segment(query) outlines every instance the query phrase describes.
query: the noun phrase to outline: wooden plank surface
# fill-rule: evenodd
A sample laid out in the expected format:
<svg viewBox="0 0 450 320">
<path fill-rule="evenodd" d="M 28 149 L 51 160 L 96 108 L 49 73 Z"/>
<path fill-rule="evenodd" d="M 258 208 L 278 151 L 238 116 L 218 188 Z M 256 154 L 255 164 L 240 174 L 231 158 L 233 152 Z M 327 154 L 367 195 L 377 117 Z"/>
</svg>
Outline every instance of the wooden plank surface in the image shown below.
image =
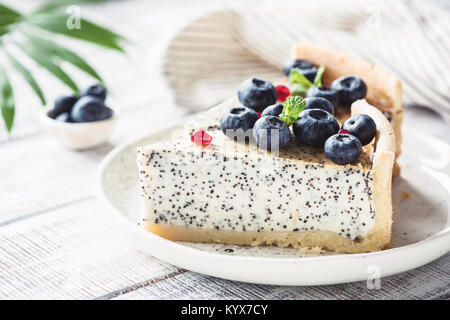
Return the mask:
<svg viewBox="0 0 450 320">
<path fill-rule="evenodd" d="M 300 288 L 254 285 L 223 280 L 180 269 L 158 260 L 138 250 L 121 232 L 121 226 L 108 218 L 108 211 L 95 195 L 95 175 L 99 161 L 118 144 L 131 138 L 153 131 L 185 115 L 185 111 L 176 108 L 161 74 L 159 65 L 165 46 L 175 32 L 194 17 L 225 6 L 225 1 L 212 2 L 201 0 L 186 2 L 179 0 L 161 3 L 134 0 L 87 6 L 83 11 L 112 26 L 118 31 L 129 35 L 137 45 L 127 58 L 90 47 L 82 48 L 83 53 L 88 54 L 90 62 L 99 67 L 112 90 L 111 103 L 121 111 L 120 120 L 108 144 L 92 150 L 77 152 L 64 149 L 44 133 L 38 119 L 40 112 L 37 101 L 26 86 L 16 86 L 19 99 L 18 119 L 12 138 L 0 132 L 0 298 L 30 299 L 151 299 L 200 298 L 205 299 L 236 298 L 257 299 L 378 298 L 422 298 L 426 299 L 449 298 L 449 278 L 450 258 L 449 254 L 428 265 L 400 275 L 382 279 L 382 290 L 367 290 L 364 282 L 344 285 Z M 406 114 L 407 119 L 418 126 L 425 121 L 433 128 L 432 134 L 441 138 L 449 136 L 444 123 L 436 115 L 425 113 L 420 109 L 411 109 Z M 53 97 L 66 90 L 45 74 L 39 74 L 41 80 L 51 82 L 49 97 Z M 8 2 L 25 8 L 36 1 Z M 124 19 L 123 11 L 128 13 L 129 19 Z M 88 81 L 80 75 L 80 81 Z M 248 5 L 257 2 L 249 0 Z"/>
</svg>

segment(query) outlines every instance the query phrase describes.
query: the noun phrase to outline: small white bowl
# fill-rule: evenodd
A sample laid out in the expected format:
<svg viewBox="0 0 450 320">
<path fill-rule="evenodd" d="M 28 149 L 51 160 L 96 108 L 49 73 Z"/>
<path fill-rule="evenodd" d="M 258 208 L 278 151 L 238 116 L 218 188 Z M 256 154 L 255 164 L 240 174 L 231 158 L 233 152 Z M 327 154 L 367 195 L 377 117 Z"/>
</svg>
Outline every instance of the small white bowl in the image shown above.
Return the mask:
<svg viewBox="0 0 450 320">
<path fill-rule="evenodd" d="M 79 150 L 91 148 L 98 146 L 106 142 L 108 137 L 115 125 L 117 118 L 117 112 L 113 109 L 113 116 L 108 119 L 93 122 L 77 123 L 68 123 L 56 120 L 50 117 L 49 114 L 52 110 L 52 107 L 48 106 L 44 108 L 44 109 L 41 115 L 41 120 L 47 132 L 62 144 L 71 149 Z"/>
</svg>

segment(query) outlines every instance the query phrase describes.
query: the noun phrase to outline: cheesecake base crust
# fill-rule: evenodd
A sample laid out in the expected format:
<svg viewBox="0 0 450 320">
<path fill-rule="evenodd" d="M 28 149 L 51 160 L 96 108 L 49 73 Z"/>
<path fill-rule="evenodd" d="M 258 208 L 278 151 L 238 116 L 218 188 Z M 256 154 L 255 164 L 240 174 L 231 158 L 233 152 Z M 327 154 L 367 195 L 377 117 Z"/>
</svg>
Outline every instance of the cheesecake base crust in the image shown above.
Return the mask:
<svg viewBox="0 0 450 320">
<path fill-rule="evenodd" d="M 370 252 L 391 248 L 390 234 L 387 233 L 371 234 L 366 237 L 353 240 L 340 236 L 334 232 L 317 230 L 300 232 L 266 231 L 259 232 L 253 231 L 239 231 L 217 230 L 187 227 L 165 224 L 167 223 L 146 223 L 145 229 L 155 234 L 172 241 L 181 241 L 211 243 L 222 243 L 232 245 L 258 246 L 263 245 L 275 246 L 284 248 L 288 247 L 292 247 L 304 253 L 319 254 L 325 251 L 332 251 L 338 253 L 359 253 Z M 380 244 L 386 244 L 381 247 Z"/>
</svg>

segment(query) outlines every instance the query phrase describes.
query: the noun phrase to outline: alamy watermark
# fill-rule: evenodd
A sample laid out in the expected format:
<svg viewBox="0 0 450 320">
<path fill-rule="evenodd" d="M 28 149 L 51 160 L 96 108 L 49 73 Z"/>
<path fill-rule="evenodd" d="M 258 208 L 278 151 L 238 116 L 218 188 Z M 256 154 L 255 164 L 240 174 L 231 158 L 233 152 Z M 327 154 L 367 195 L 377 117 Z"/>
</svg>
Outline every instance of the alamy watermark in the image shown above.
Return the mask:
<svg viewBox="0 0 450 320">
<path fill-rule="evenodd" d="M 377 290 L 381 289 L 381 270 L 379 266 L 375 265 L 371 265 L 367 267 L 366 272 L 368 276 L 366 283 L 366 285 L 367 289 L 372 290 Z"/>
<path fill-rule="evenodd" d="M 67 7 L 66 12 L 69 15 L 66 21 L 66 26 L 69 30 L 73 30 L 75 29 L 80 30 L 81 28 L 81 8 L 75 5 L 71 5 Z"/>
</svg>

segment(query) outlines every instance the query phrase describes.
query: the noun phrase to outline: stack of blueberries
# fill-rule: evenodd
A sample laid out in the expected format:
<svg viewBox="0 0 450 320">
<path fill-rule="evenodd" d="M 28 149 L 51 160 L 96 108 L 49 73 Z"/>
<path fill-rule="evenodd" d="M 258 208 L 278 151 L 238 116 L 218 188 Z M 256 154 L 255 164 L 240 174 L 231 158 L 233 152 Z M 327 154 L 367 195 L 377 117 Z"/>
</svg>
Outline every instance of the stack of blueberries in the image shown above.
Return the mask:
<svg viewBox="0 0 450 320">
<path fill-rule="evenodd" d="M 55 100 L 54 107 L 49 113 L 50 117 L 58 121 L 70 123 L 79 123 L 99 121 L 108 119 L 113 116 L 113 110 L 105 105 L 105 102 L 107 93 L 105 88 L 99 84 L 95 84 L 88 87 L 77 96 L 63 96 L 59 97 Z"/>
<path fill-rule="evenodd" d="M 346 120 L 341 127 L 333 114 L 337 107 L 348 107 L 357 100 L 365 98 L 367 91 L 366 84 L 357 76 L 343 76 L 333 81 L 330 88 L 323 86 L 312 86 L 306 91 L 305 106 L 292 126 L 296 141 L 302 144 L 325 149 L 326 156 L 333 161 L 340 164 L 350 163 L 356 160 L 361 153 L 363 145 L 370 143 L 376 134 L 376 124 L 370 116 L 363 114 L 357 115 Z M 252 129 L 253 137 L 260 148 L 272 150 L 286 146 L 289 142 L 291 134 L 287 123 L 280 118 L 284 107 L 283 103 L 277 103 L 278 98 L 276 89 L 271 82 L 257 78 L 250 78 L 241 83 L 238 89 L 238 97 L 243 106 L 238 106 L 228 109 L 219 122 L 221 129 L 226 135 L 234 134 L 233 131 L 239 130 L 245 131 Z M 285 74 L 288 74 L 293 67 L 312 82 L 318 70 L 310 62 L 302 60 L 295 60 L 288 63 L 284 69 Z M 273 135 L 273 130 L 278 133 Z"/>
</svg>

